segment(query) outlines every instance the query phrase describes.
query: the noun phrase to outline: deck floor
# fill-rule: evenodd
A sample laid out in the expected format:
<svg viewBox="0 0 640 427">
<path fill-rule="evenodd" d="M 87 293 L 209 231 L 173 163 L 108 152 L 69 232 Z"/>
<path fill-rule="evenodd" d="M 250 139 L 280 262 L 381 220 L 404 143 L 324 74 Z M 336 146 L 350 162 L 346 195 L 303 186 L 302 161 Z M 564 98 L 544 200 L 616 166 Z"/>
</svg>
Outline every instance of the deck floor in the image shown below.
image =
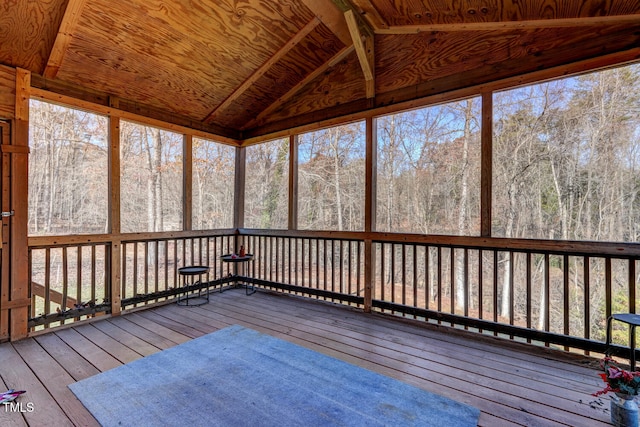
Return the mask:
<svg viewBox="0 0 640 427">
<path fill-rule="evenodd" d="M 454 331 L 447 327 L 425 326 L 414 321 L 390 319 L 388 315 L 367 314 L 355 309 L 286 295 L 262 292 L 247 296 L 241 288 L 212 294 L 210 303 L 199 307 L 184 307 L 171 304 L 55 330 L 16 342 L 0 344 L 0 388 L 24 389 L 28 392 L 19 399 L 20 404 L 0 409 L 0 425 L 62 426 L 66 425 L 89 426 L 99 425 L 67 387 L 71 383 L 233 324 L 239 324 L 303 346 L 471 405 L 481 409 L 480 426 L 545 426 L 558 425 L 581 426 L 609 426 L 609 396 L 595 398 L 590 395 L 603 385 L 594 366 L 581 358 L 557 356 L 554 352 L 532 346 L 516 345 L 492 338 L 479 338 L 462 331 Z M 125 398 L 114 390 L 113 403 Z"/>
</svg>

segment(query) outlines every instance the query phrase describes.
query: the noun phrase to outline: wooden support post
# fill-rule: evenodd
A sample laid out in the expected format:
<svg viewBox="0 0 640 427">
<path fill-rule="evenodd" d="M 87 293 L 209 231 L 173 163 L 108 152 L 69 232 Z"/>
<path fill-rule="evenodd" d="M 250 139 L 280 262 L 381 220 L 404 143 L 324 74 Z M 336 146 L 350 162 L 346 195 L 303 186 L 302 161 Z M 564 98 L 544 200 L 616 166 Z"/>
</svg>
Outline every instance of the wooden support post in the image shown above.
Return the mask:
<svg viewBox="0 0 640 427">
<path fill-rule="evenodd" d="M 246 172 L 246 147 L 236 147 L 235 170 L 235 179 L 234 202 L 234 222 L 233 226 L 236 230 L 232 252 L 236 253 L 240 251 L 239 234 L 238 228 L 239 229 L 244 227 L 245 188 Z"/>
<path fill-rule="evenodd" d="M 9 327 L 9 307 L 8 309 L 10 294 L 10 253 L 9 248 L 10 226 L 10 217 L 3 217 L 1 223 L 1 247 L 5 250 L 1 250 L 0 286 L 0 342 L 10 338 Z M 10 153 L 2 151 L 2 162 L 0 170 L 2 171 L 2 184 L 1 211 L 10 211 L 11 207 L 10 193 L 10 165 L 11 157 Z M 10 147 L 10 125 L 6 122 L 0 122 L 0 148 Z"/>
<path fill-rule="evenodd" d="M 492 130 L 493 107 L 493 92 L 486 92 L 482 94 L 482 113 L 481 136 L 481 236 L 486 237 L 490 237 L 492 232 L 491 227 L 492 203 L 492 155 L 493 151 L 492 144 L 493 128 Z"/>
<path fill-rule="evenodd" d="M 288 230 L 297 230 L 298 226 L 298 138 L 298 134 L 289 136 L 290 145 L 289 150 L 290 150 L 289 163 L 289 192 L 288 215 Z"/>
<path fill-rule="evenodd" d="M 109 123 L 109 137 L 110 145 L 109 158 L 109 208 L 110 232 L 112 236 L 110 255 L 110 294 L 111 314 L 117 317 L 121 312 L 121 241 L 120 237 L 121 231 L 120 202 L 121 198 L 120 179 L 120 117 L 110 116 Z"/>
<path fill-rule="evenodd" d="M 189 134 L 184 135 L 183 156 L 183 230 L 192 230 L 192 189 L 193 185 L 192 164 L 192 154 L 193 136 Z"/>
<path fill-rule="evenodd" d="M 28 256 L 28 192 L 24 189 L 28 189 L 28 157 L 29 135 L 29 107 L 31 74 L 28 70 L 16 69 L 16 100 L 14 133 L 11 145 L 25 148 L 12 152 L 10 170 L 11 178 L 10 191 L 11 209 L 15 212 L 10 221 L 10 284 L 11 288 L 10 297 L 11 301 L 24 301 L 24 304 L 19 304 L 10 310 L 10 340 L 18 340 L 24 338 L 28 335 L 28 322 L 30 302 Z"/>
<path fill-rule="evenodd" d="M 236 147 L 235 170 L 235 180 L 234 203 L 234 222 L 233 226 L 235 229 L 244 227 L 244 207 L 245 203 L 244 199 L 245 191 L 246 161 L 246 147 Z"/>
<path fill-rule="evenodd" d="M 377 163 L 377 125 L 375 119 L 370 117 L 366 119 L 366 166 L 365 189 L 365 233 L 368 237 L 376 228 L 376 205 Z M 375 280 L 375 257 L 374 244 L 370 238 L 365 238 L 364 247 L 364 278 L 365 282 L 364 303 L 364 312 L 371 312 L 373 294 L 373 288 Z"/>
</svg>

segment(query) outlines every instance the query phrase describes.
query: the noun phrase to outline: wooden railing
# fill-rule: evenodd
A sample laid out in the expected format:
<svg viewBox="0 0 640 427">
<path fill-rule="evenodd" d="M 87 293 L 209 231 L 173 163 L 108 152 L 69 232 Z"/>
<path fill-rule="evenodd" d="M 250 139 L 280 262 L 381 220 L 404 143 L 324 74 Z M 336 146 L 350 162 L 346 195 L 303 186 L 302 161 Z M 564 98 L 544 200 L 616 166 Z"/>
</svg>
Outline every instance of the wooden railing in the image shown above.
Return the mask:
<svg viewBox="0 0 640 427">
<path fill-rule="evenodd" d="M 635 244 L 560 242 L 512 239 L 378 235 L 376 239 L 376 284 L 373 297 L 373 306 L 379 309 L 426 319 L 431 321 L 528 341 L 598 352 L 604 352 L 606 318 L 613 312 L 636 312 L 637 266 L 640 248 Z M 628 332 L 615 329 L 614 342 L 627 346 Z"/>
<path fill-rule="evenodd" d="M 604 352 L 606 318 L 613 312 L 636 312 L 638 279 L 636 266 L 640 257 L 640 246 L 636 244 L 557 241 L 377 233 L 240 230 L 242 242 L 256 253 L 256 263 L 248 278 L 255 284 L 324 299 L 367 307 L 378 311 L 544 345 L 555 345 L 568 350 L 577 349 L 587 352 Z M 611 350 L 623 356 L 628 355 L 628 329 L 616 325 L 613 336 L 615 345 Z M 370 292 L 366 293 L 365 266 L 370 266 Z M 371 246 L 370 260 L 366 263 L 364 247 Z"/>
<path fill-rule="evenodd" d="M 217 232 L 186 232 L 127 234 L 116 236 L 100 235 L 43 237 L 31 237 L 29 244 L 29 259 L 31 299 L 31 311 L 29 326 L 32 330 L 60 325 L 108 313 L 118 313 L 123 309 L 173 300 L 179 292 L 183 291 L 178 272 L 178 268 L 189 265 L 207 265 L 212 267 L 203 279 L 204 287 L 223 285 L 226 281 L 217 279 L 228 275 L 230 269 L 219 260 L 220 255 L 230 252 L 235 246 L 235 230 L 222 230 Z M 117 276 L 113 274 L 113 265 L 119 266 Z"/>
<path fill-rule="evenodd" d="M 148 238 L 122 240 L 122 265 L 121 288 L 122 308 L 144 305 L 168 300 L 173 298 L 183 285 L 178 273 L 180 267 L 198 265 L 210 267 L 209 273 L 202 277 L 203 281 L 210 282 L 217 278 L 227 276 L 230 268 L 219 260 L 221 255 L 232 252 L 235 245 L 235 235 L 229 234 L 221 235 L 204 235 L 180 237 Z"/>
<path fill-rule="evenodd" d="M 109 300 L 111 292 L 110 270 L 111 246 L 110 242 L 92 242 L 80 243 L 69 242 L 60 244 L 35 244 L 29 247 L 29 262 L 31 298 L 31 327 L 55 325 L 85 319 L 110 310 Z"/>
<path fill-rule="evenodd" d="M 110 312 L 173 300 L 181 287 L 178 268 L 188 265 L 208 265 L 210 269 L 203 288 L 226 285 L 232 267 L 220 261 L 221 254 L 235 252 L 242 244 L 255 258 L 242 273 L 244 280 L 259 287 L 352 305 L 362 308 L 534 343 L 603 353 L 606 317 L 615 312 L 636 312 L 640 246 L 636 244 L 579 242 L 376 233 L 257 230 L 240 229 L 208 232 L 156 233 L 85 238 L 31 239 L 30 257 L 32 300 L 32 328 L 84 319 L 100 312 Z M 614 351 L 625 357 L 628 331 L 617 326 L 614 332 Z M 120 266 L 117 281 L 112 276 L 112 264 Z"/>
<path fill-rule="evenodd" d="M 364 302 L 364 241 L 354 238 L 357 234 L 349 235 L 344 233 L 339 237 L 335 237 L 330 233 L 299 232 L 295 233 L 273 232 L 269 234 L 255 230 L 241 234 L 241 242 L 249 251 L 254 253 L 254 261 L 249 268 L 249 273 L 246 278 L 255 284 L 309 296 L 313 296 L 361 306 Z"/>
</svg>

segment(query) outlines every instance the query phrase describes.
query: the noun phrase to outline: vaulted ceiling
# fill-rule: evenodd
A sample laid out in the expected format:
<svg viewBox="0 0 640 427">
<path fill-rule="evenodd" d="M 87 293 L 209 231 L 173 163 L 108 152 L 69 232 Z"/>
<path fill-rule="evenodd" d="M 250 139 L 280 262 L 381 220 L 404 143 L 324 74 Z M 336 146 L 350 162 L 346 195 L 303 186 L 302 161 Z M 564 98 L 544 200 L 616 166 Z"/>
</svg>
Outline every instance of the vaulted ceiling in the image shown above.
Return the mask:
<svg viewBox="0 0 640 427">
<path fill-rule="evenodd" d="M 7 0 L 0 3 L 0 64 L 32 71 L 32 85 L 58 93 L 241 140 L 319 121 L 414 101 L 422 98 L 512 78 L 554 68 L 556 76 L 564 72 L 562 67 L 582 61 L 592 68 L 640 58 L 640 2 L 633 0 L 267 0 Z"/>
</svg>

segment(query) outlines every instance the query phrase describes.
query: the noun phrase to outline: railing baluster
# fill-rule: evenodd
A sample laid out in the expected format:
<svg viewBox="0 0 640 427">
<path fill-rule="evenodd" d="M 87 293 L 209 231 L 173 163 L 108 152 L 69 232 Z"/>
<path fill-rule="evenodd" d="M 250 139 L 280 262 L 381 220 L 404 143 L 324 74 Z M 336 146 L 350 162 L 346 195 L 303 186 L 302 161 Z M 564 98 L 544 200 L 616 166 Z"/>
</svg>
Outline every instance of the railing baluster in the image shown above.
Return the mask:
<svg viewBox="0 0 640 427">
<path fill-rule="evenodd" d="M 344 288 L 343 277 L 344 273 L 343 269 L 344 265 L 344 260 L 343 241 L 341 240 L 337 240 L 337 241 L 339 245 L 338 255 L 339 271 L 338 269 L 339 279 L 338 283 L 339 289 L 338 293 L 344 293 Z"/>
<path fill-rule="evenodd" d="M 401 255 L 401 282 L 402 280 L 401 294 L 402 304 L 405 305 L 407 304 L 406 295 L 407 297 L 407 278 L 406 273 L 407 267 L 406 263 L 407 253 L 407 245 L 404 244 L 400 245 Z"/>
<path fill-rule="evenodd" d="M 496 322 L 498 321 L 498 315 L 499 311 L 498 306 L 498 289 L 499 285 L 498 278 L 498 265 L 499 253 L 497 250 L 493 250 L 493 280 L 492 278 L 493 284 L 493 321 Z"/>
<path fill-rule="evenodd" d="M 314 243 L 317 240 L 309 238 L 308 241 L 309 241 L 308 248 L 308 276 L 309 288 L 316 288 L 313 283 L 313 251 Z"/>
<path fill-rule="evenodd" d="M 450 290 L 450 307 L 449 311 L 451 314 L 455 314 L 455 309 L 458 304 L 456 299 L 457 295 L 457 291 L 456 286 L 457 286 L 456 279 L 456 262 L 455 264 L 456 256 L 456 248 L 449 248 L 448 253 L 449 251 L 450 279 L 449 277 L 450 282 L 449 286 Z M 453 326 L 453 323 L 450 325 Z"/>
<path fill-rule="evenodd" d="M 463 253 L 464 253 L 463 260 L 463 279 L 462 277 L 463 283 L 464 295 L 463 308 L 464 316 L 467 317 L 469 316 L 469 301 L 470 297 L 469 280 L 469 257 L 468 248 L 464 248 Z"/>
<path fill-rule="evenodd" d="M 82 285 L 83 281 L 82 272 L 82 246 L 78 246 L 76 250 L 77 250 L 76 257 L 76 304 L 83 304 L 82 293 Z M 79 320 L 79 317 L 76 317 L 75 320 Z"/>
<path fill-rule="evenodd" d="M 590 330 L 591 332 L 591 324 L 590 301 L 590 297 L 591 293 L 590 288 L 590 257 L 585 255 L 583 265 L 584 296 L 583 302 L 584 304 L 584 337 L 588 339 L 591 337 Z M 586 354 L 590 354 L 587 351 Z"/>
<path fill-rule="evenodd" d="M 148 294 L 149 293 L 149 289 L 148 285 L 149 281 L 149 242 L 145 241 L 143 246 L 144 250 L 144 294 Z"/>
<path fill-rule="evenodd" d="M 364 250 L 365 241 L 357 241 L 354 243 L 353 256 L 353 268 L 355 268 L 355 271 L 353 271 L 354 279 L 354 284 L 355 290 L 352 286 L 352 294 L 359 296 L 364 296 L 364 294 L 361 290 L 361 275 L 363 270 L 361 265 L 362 259 L 362 253 Z"/>
<path fill-rule="evenodd" d="M 159 241 L 158 241 L 153 244 L 154 250 L 154 292 L 158 292 L 159 290 L 159 263 L 160 265 L 159 258 L 159 246 L 161 242 Z"/>
<path fill-rule="evenodd" d="M 96 245 L 91 245 L 91 280 L 90 301 L 94 301 L 92 302 L 97 303 L 96 299 L 97 276 L 96 271 L 97 271 L 96 264 Z M 103 259 L 106 259 L 106 253 L 105 256 Z"/>
<path fill-rule="evenodd" d="M 515 281 L 514 276 L 514 254 L 513 250 L 508 252 L 509 262 L 509 324 L 512 325 L 514 324 L 515 312 L 514 314 L 515 308 L 515 294 L 514 285 Z M 513 337 L 510 335 L 511 339 Z"/>
<path fill-rule="evenodd" d="M 550 255 L 547 253 L 545 256 L 544 264 L 545 274 L 544 284 L 545 288 L 545 323 L 544 321 L 545 327 L 545 331 L 550 332 Z"/>
<path fill-rule="evenodd" d="M 479 316 L 478 314 L 479 319 L 484 319 L 484 276 L 483 274 L 484 270 L 483 265 L 484 259 L 484 255 L 483 250 L 478 250 L 478 310 Z M 480 327 L 479 332 L 481 332 L 484 330 Z"/>
<path fill-rule="evenodd" d="M 45 268 L 44 299 L 44 315 L 51 313 L 51 249 L 46 247 L 45 252 Z M 48 327 L 48 325 L 45 326 Z"/>
<path fill-rule="evenodd" d="M 430 270 L 431 272 L 430 263 L 430 257 L 431 247 L 427 245 L 424 248 L 424 261 L 425 265 L 424 272 L 425 302 L 425 309 L 430 309 L 430 299 L 432 291 L 431 292 Z"/>
<path fill-rule="evenodd" d="M 395 282 L 396 268 L 395 264 L 396 252 L 396 244 L 392 242 L 391 247 L 391 263 L 390 267 L 391 289 L 391 300 L 392 302 L 396 302 Z"/>
<path fill-rule="evenodd" d="M 164 269 L 163 274 L 164 275 L 163 280 L 164 283 L 163 290 L 167 290 L 172 288 L 171 281 L 171 271 L 175 264 L 175 260 L 171 256 L 173 243 L 171 239 L 165 239 L 163 242 L 163 256 L 162 254 L 164 260 L 163 265 Z"/>
<path fill-rule="evenodd" d="M 636 265 L 634 259 L 629 259 L 628 262 L 629 265 L 628 270 L 628 282 L 629 290 L 628 288 L 629 302 L 629 312 L 636 313 Z"/>
<path fill-rule="evenodd" d="M 438 311 L 442 311 L 442 267 L 443 269 L 442 262 L 442 247 L 438 245 L 437 250 L 437 303 Z"/>
<path fill-rule="evenodd" d="M 532 310 L 532 280 L 531 273 L 532 275 L 531 260 L 531 253 L 527 252 L 526 255 L 526 315 L 526 323 L 528 328 L 531 328 Z M 530 340 L 527 341 L 530 342 Z"/>
<path fill-rule="evenodd" d="M 569 335 L 570 326 L 569 309 L 570 311 L 569 304 L 569 259 L 568 255 L 564 255 L 563 258 L 563 323 L 564 331 L 565 335 Z M 565 351 L 569 348 L 565 346 Z"/>
</svg>

